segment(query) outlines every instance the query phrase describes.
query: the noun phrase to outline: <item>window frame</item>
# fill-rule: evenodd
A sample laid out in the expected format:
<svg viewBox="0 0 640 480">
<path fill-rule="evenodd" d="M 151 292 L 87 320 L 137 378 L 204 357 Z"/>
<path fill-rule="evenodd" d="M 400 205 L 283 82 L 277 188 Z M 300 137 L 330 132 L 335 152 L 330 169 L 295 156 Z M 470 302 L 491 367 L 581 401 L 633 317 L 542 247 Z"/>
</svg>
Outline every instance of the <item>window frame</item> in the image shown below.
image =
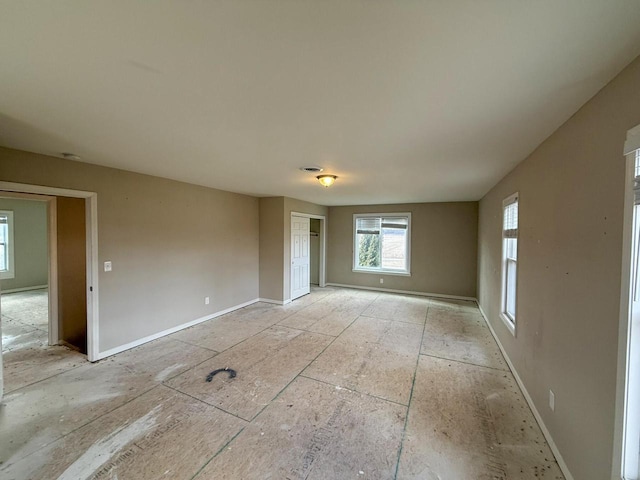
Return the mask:
<svg viewBox="0 0 640 480">
<path fill-rule="evenodd" d="M 519 240 L 519 219 L 520 215 L 519 194 L 518 191 L 503 200 L 502 204 L 501 227 L 501 241 L 502 245 L 501 258 L 501 294 L 500 317 L 514 337 L 516 336 L 517 316 L 517 308 L 518 264 L 520 244 Z M 505 214 L 507 206 L 517 203 L 518 211 L 516 219 L 518 223 L 515 236 L 516 244 L 515 259 L 507 257 L 507 242 L 511 237 L 506 237 L 504 228 Z M 515 275 L 514 296 L 514 315 L 512 316 L 507 312 L 508 296 L 507 273 L 510 262 L 514 262 L 516 271 Z"/>
<path fill-rule="evenodd" d="M 352 271 L 356 273 L 378 274 L 402 276 L 411 276 L 411 212 L 405 212 L 395 213 L 353 213 L 353 233 L 352 266 Z M 406 261 L 406 269 L 402 270 L 397 270 L 378 268 L 367 268 L 358 266 L 358 259 L 357 220 L 360 218 L 380 218 L 381 220 L 385 218 L 397 218 L 402 217 L 407 218 L 406 247 L 405 251 Z"/>
<path fill-rule="evenodd" d="M 15 266 L 14 243 L 14 212 L 10 210 L 0 210 L 0 215 L 2 216 L 7 215 L 7 257 L 8 269 L 0 272 L 0 280 L 11 279 L 15 278 Z"/>
</svg>

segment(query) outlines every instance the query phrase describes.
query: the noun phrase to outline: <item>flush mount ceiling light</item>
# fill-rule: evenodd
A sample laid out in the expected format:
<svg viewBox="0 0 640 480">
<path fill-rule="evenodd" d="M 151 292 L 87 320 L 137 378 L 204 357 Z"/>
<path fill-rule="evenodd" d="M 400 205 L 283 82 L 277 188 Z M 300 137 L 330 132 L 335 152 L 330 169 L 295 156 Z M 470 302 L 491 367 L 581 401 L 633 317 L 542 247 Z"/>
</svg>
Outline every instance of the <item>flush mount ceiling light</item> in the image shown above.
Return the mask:
<svg viewBox="0 0 640 480">
<path fill-rule="evenodd" d="M 323 171 L 323 168 L 316 166 L 303 166 L 305 167 L 300 167 L 300 170 L 307 172 L 318 173 Z"/>
<path fill-rule="evenodd" d="M 61 154 L 63 158 L 71 160 L 80 160 L 81 158 L 81 157 L 75 154 L 67 152 L 64 152 Z"/>
<path fill-rule="evenodd" d="M 334 183 L 337 178 L 337 176 L 336 175 L 332 175 L 324 174 L 325 175 L 320 175 L 316 177 L 321 184 L 325 187 L 330 187 Z"/>
</svg>

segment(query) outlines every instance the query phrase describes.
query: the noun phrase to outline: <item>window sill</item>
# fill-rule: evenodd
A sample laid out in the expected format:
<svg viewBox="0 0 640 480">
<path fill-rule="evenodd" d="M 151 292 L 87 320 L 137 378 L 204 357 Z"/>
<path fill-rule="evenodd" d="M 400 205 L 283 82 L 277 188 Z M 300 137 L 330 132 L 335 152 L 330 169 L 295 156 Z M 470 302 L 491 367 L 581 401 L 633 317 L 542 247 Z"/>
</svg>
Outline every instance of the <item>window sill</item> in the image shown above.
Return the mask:
<svg viewBox="0 0 640 480">
<path fill-rule="evenodd" d="M 375 270 L 357 269 L 353 268 L 351 272 L 357 273 L 361 273 L 381 275 L 403 276 L 410 277 L 412 273 L 408 272 L 403 272 L 384 270 Z"/>
<path fill-rule="evenodd" d="M 15 277 L 15 276 L 14 272 L 2 272 L 4 273 L 0 273 L 0 280 L 14 279 Z"/>
<path fill-rule="evenodd" d="M 502 313 L 500 313 L 500 318 L 501 318 L 503 322 L 514 337 L 516 337 L 516 330 L 515 323 L 508 317 Z"/>
</svg>

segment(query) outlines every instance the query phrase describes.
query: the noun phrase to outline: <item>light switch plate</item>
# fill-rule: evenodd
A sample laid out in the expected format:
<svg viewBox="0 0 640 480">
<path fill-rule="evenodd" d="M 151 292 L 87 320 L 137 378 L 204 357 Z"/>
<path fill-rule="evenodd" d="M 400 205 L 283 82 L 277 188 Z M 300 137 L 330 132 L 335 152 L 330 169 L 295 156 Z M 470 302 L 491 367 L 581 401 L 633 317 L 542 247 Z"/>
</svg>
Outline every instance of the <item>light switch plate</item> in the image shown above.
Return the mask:
<svg viewBox="0 0 640 480">
<path fill-rule="evenodd" d="M 112 271 L 112 263 L 111 261 L 108 261 L 104 262 L 104 270 L 105 272 L 109 272 Z"/>
</svg>

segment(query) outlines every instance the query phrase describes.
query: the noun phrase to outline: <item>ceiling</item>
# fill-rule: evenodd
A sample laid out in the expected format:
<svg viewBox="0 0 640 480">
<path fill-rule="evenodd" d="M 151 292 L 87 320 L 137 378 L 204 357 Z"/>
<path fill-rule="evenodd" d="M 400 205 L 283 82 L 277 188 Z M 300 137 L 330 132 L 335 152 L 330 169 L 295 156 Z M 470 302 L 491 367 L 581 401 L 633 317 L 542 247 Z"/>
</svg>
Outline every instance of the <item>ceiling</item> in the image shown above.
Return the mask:
<svg viewBox="0 0 640 480">
<path fill-rule="evenodd" d="M 312 0 L 164 0 L 44 1 L 17 0 L 0 2 L 0 145 L 56 156 L 72 151 L 84 161 L 257 196 L 288 196 L 327 205 L 477 200 L 640 53 L 640 2 L 625 0 L 458 0 L 454 1 Z M 299 167 L 316 164 L 340 178 L 327 190 Z"/>
</svg>

